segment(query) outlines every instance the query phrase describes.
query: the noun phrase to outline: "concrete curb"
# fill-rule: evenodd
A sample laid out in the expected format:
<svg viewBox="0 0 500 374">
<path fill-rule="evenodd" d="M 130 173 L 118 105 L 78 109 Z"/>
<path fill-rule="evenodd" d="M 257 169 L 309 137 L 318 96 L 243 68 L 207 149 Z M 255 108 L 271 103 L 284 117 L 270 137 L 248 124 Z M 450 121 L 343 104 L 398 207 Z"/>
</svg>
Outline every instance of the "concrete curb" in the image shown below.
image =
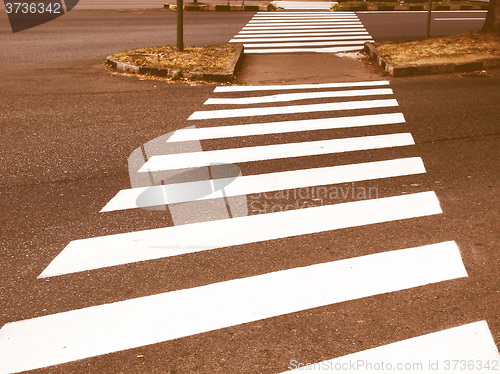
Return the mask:
<svg viewBox="0 0 500 374">
<path fill-rule="evenodd" d="M 461 72 L 469 72 L 491 68 L 500 68 L 500 57 L 487 58 L 463 63 L 441 63 L 416 65 L 396 66 L 387 60 L 378 49 L 377 50 L 372 42 L 365 42 L 364 47 L 364 51 L 372 58 L 376 61 L 378 65 L 393 77 L 399 77 L 419 75 L 441 74 Z"/>
<path fill-rule="evenodd" d="M 396 2 L 396 5 L 376 6 L 368 6 L 364 5 L 354 6 L 348 6 L 339 4 L 338 11 L 424 11 L 428 10 L 428 5 L 418 5 L 414 6 L 404 5 L 398 5 Z M 456 5 L 449 6 L 433 6 L 432 10 L 436 11 L 449 10 L 453 11 L 470 10 L 487 10 L 489 6 L 485 5 L 462 6 Z"/>
<path fill-rule="evenodd" d="M 212 73 L 189 71 L 175 69 L 140 66 L 130 63 L 117 61 L 110 56 L 106 57 L 106 63 L 113 69 L 125 73 L 142 74 L 163 77 L 170 77 L 174 76 L 190 78 L 198 80 L 210 81 L 223 83 L 232 81 L 237 68 L 241 65 L 244 53 L 244 47 L 240 43 L 237 47 L 227 67 L 225 73 Z"/>
</svg>

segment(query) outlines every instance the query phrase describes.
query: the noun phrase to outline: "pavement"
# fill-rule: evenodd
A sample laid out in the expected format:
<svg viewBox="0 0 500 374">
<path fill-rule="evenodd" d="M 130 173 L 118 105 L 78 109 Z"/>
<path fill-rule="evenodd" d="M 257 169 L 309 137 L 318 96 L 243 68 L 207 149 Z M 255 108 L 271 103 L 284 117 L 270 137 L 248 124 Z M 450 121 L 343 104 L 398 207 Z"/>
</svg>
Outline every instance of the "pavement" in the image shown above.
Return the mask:
<svg viewBox="0 0 500 374">
<path fill-rule="evenodd" d="M 237 74 L 237 78 L 251 85 L 283 84 L 318 83 L 373 80 L 380 79 L 379 75 L 369 68 L 365 66 L 361 59 L 364 56 L 359 53 L 352 52 L 339 54 L 327 53 L 297 54 L 285 54 L 263 55 L 255 54 L 245 55 L 243 61 L 242 66 Z"/>
<path fill-rule="evenodd" d="M 498 232 L 498 86 L 500 75 L 495 70 L 489 78 L 464 78 L 456 74 L 434 77 L 383 79 L 349 55 L 317 54 L 248 55 L 239 76 L 250 84 L 277 84 L 272 93 L 261 87 L 249 92 L 225 91 L 242 87 L 174 84 L 120 77 L 103 70 L 101 51 L 90 59 L 77 43 L 71 53 L 73 64 L 63 60 L 53 69 L 27 63 L 3 72 L 1 114 L 4 144 L 0 160 L 3 172 L 0 192 L 7 215 L 2 216 L 0 369 L 8 366 L 39 368 L 38 373 L 98 372 L 103 373 L 281 373 L 299 363 L 313 363 L 351 354 L 360 359 L 372 348 L 381 347 L 369 363 L 396 359 L 388 344 L 405 342 L 424 350 L 449 348 L 447 359 L 462 359 L 472 352 L 493 359 L 500 341 Z M 313 183 L 310 177 L 266 179 L 270 173 L 319 172 L 330 188 L 375 188 L 381 201 L 377 207 L 351 193 L 326 201 L 327 215 L 308 214 L 308 209 L 293 209 L 281 215 L 253 214 L 266 203 L 278 208 L 299 202 L 316 203 L 312 198 L 247 195 L 252 214 L 220 225 L 208 221 L 199 226 L 184 225 L 186 232 L 175 232 L 174 217 L 165 212 L 131 208 L 99 212 L 112 200 L 122 205 L 117 193 L 132 187 L 127 162 L 132 152 L 146 153 L 150 141 L 194 124 L 202 131 L 217 131 L 203 140 L 204 151 L 225 151 L 230 157 L 260 146 L 256 159 L 238 162 L 242 175 L 273 183 Z M 386 161 L 402 159 L 417 167 L 421 158 L 426 170 L 389 167 L 384 171 L 393 176 L 340 183 L 335 178 L 352 174 L 324 168 L 371 163 L 364 173 L 379 172 Z M 363 137 L 384 139 L 394 146 L 323 153 L 324 141 L 348 142 Z M 291 83 L 365 82 L 378 80 L 381 87 L 287 87 Z M 29 34 L 15 36 L 26 41 L 10 47 L 22 56 L 28 44 L 43 49 L 42 37 L 53 43 L 49 31 L 36 40 Z M 141 231 L 159 229 L 172 240 L 141 246 Z M 343 122 L 378 117 L 399 119 L 376 125 L 343 127 Z M 274 158 L 268 154 L 277 145 L 292 146 L 290 157 Z M 241 17 L 220 32 L 235 34 L 247 20 Z M 101 36 L 100 49 L 116 48 L 112 33 Z M 171 250 L 177 234 L 195 244 Z M 427 247 L 425 257 L 404 249 L 429 246 L 437 242 L 447 245 Z M 298 156 L 294 143 L 307 143 L 310 154 Z M 127 248 L 128 258 L 107 251 Z M 151 34 L 138 19 L 142 39 Z M 394 143 L 393 134 L 403 134 L 403 144 Z M 390 275 L 389 290 L 378 280 Z M 101 261 L 119 261 L 115 266 L 103 267 Z M 137 259 L 154 251 L 159 257 Z M 241 184 L 262 189 L 265 183 Z M 207 250 L 204 235 L 214 239 Z M 297 127 L 288 133 L 283 122 Z M 94 25 L 84 32 L 90 40 Z M 55 261 L 64 251 L 67 260 Z M 451 372 L 441 360 L 441 371 Z M 323 295 L 334 301 L 325 306 Z M 226 99 L 244 99 L 243 105 Z M 208 105 L 207 99 L 223 101 Z M 214 24 L 221 20 L 210 14 Z"/>
</svg>

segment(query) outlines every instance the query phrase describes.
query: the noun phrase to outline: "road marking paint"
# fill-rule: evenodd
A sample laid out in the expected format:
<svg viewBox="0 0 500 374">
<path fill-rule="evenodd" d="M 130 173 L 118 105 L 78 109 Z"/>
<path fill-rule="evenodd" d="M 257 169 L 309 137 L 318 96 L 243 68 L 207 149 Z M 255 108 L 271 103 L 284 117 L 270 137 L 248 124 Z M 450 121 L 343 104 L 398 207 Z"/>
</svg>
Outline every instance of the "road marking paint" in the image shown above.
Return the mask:
<svg viewBox="0 0 500 374">
<path fill-rule="evenodd" d="M 314 29 L 320 29 L 323 31 L 330 29 L 337 29 L 348 28 L 358 26 L 363 26 L 361 22 L 342 22 L 331 24 L 327 27 L 325 25 L 297 26 L 294 27 L 295 30 Z M 284 26 L 254 26 L 256 25 L 250 27 L 246 26 L 241 29 L 244 30 L 278 30 L 282 31 L 286 29 L 290 28 L 290 25 Z"/>
<path fill-rule="evenodd" d="M 326 37 L 292 37 L 276 38 L 272 37 L 266 38 L 259 38 L 237 39 L 231 39 L 228 43 L 247 43 L 268 42 L 266 43 L 275 42 L 279 42 L 281 41 L 285 42 L 304 41 L 330 41 L 345 40 L 343 41 L 352 40 L 366 40 L 368 35 L 347 35 L 349 36 L 334 37 L 336 36 Z M 348 44 L 347 42 L 343 44 Z"/>
<path fill-rule="evenodd" d="M 209 221 L 148 230 L 125 233 L 72 241 L 49 265 L 38 277 L 42 278 L 137 262 L 163 258 L 233 246 L 353 227 L 433 215 L 442 213 L 436 194 L 431 191 L 405 195 L 343 203 L 254 215 L 214 221 Z M 419 269 L 416 265 L 412 269 Z"/>
<path fill-rule="evenodd" d="M 296 12 L 282 13 L 274 13 L 266 11 L 260 11 L 256 13 L 257 16 L 261 15 L 270 16 L 280 17 L 284 15 L 293 16 L 297 16 L 306 14 L 309 15 L 325 15 L 325 14 L 329 15 L 333 14 L 331 12 L 327 12 L 307 11 Z M 335 12 L 335 14 L 344 15 L 355 14 L 355 12 L 349 11 L 341 11 L 339 12 Z"/>
<path fill-rule="evenodd" d="M 265 49 L 255 49 L 245 48 L 245 54 L 255 54 L 278 53 L 309 53 L 307 52 L 316 53 L 335 53 L 353 51 L 358 51 L 362 50 L 362 46 L 346 46 L 344 47 L 338 47 L 316 48 L 289 48 L 275 49 L 271 48 Z M 372 41 L 371 39 L 366 41 Z"/>
<path fill-rule="evenodd" d="M 386 88 L 381 89 L 373 89 L 351 90 L 338 91 L 320 92 L 290 93 L 292 94 L 281 94 L 266 96 L 235 98 L 211 98 L 204 102 L 205 105 L 231 105 L 254 104 L 281 102 L 304 100 L 312 99 L 346 97 L 372 96 L 385 95 L 392 95 L 393 93 L 392 89 Z"/>
<path fill-rule="evenodd" d="M 335 33 L 339 32 L 356 31 L 367 31 L 361 24 L 357 26 L 339 26 L 323 28 L 317 28 L 309 30 L 299 29 L 283 29 L 277 30 L 277 33 L 284 33 L 288 34 L 299 33 L 315 33 L 330 32 Z M 273 30 L 242 30 L 234 37 L 238 37 L 239 35 L 252 34 L 265 33 L 269 33 Z"/>
<path fill-rule="evenodd" d="M 209 165 L 247 162 L 319 155 L 367 150 L 414 145 L 414 141 L 410 133 L 394 133 L 381 135 L 322 140 L 294 143 L 277 144 L 237 148 L 222 149 L 198 152 L 157 155 L 153 156 L 140 168 L 138 172 L 151 172 L 189 168 L 205 167 Z"/>
<path fill-rule="evenodd" d="M 460 278 L 467 277 L 458 248 L 454 242 L 446 242 L 418 247 L 402 249 L 253 276 L 100 305 L 5 324 L 0 331 L 0 356 L 3 372 L 16 372 L 44 367 L 171 340 L 324 306 Z"/>
<path fill-rule="evenodd" d="M 248 117 L 269 115 L 286 114 L 301 113 L 318 112 L 344 110 L 367 109 L 372 108 L 393 107 L 399 105 L 395 99 L 386 99 L 382 100 L 368 100 L 360 101 L 340 102 L 320 104 L 299 105 L 289 106 L 254 108 L 229 109 L 219 110 L 195 111 L 187 120 L 198 120 L 243 117 Z"/>
<path fill-rule="evenodd" d="M 288 10 L 304 10 L 308 9 L 329 10 L 333 3 L 331 2 L 319 1 L 321 2 L 307 1 L 302 2 L 298 1 L 276 1 L 272 3 L 274 3 L 277 7 L 282 8 Z"/>
<path fill-rule="evenodd" d="M 288 121 L 235 125 L 230 125 L 213 127 L 193 128 L 189 128 L 177 130 L 168 140 L 168 142 L 175 142 L 212 139 L 271 134 L 334 129 L 395 124 L 405 123 L 405 119 L 402 113 L 387 113 L 382 114 L 355 116 Z"/>
<path fill-rule="evenodd" d="M 308 19 L 282 19 L 270 20 L 254 19 L 249 21 L 246 25 L 247 27 L 256 25 L 261 26 L 270 25 L 268 26 L 281 25 L 327 25 L 339 23 L 344 22 L 360 22 L 358 18 L 323 18 L 314 20 Z"/>
<path fill-rule="evenodd" d="M 438 372 L 444 368 L 446 359 L 451 363 L 446 373 L 464 374 L 462 362 L 482 365 L 487 362 L 498 362 L 500 357 L 487 322 L 484 320 L 400 341 L 351 354 L 330 360 L 319 362 L 301 370 L 293 363 L 289 366 L 292 370 L 281 373 L 318 372 L 339 372 L 338 368 L 349 369 L 344 371 L 368 374 L 375 373 L 374 366 L 379 366 L 383 361 L 386 373 L 398 370 L 398 365 L 402 365 L 397 372 L 412 373 L 425 373 L 429 374 Z M 469 370 L 464 372 L 475 372 Z M 458 365 L 454 364 L 454 359 Z M 481 369 L 476 369 L 478 373 Z"/>
<path fill-rule="evenodd" d="M 202 200 L 252 194 L 256 194 L 273 191 L 279 191 L 309 187 L 378 179 L 425 173 L 425 169 L 421 157 L 413 157 L 364 163 L 280 172 L 243 176 L 236 178 L 217 179 L 213 181 L 200 181 L 120 190 L 100 211 L 105 212 L 163 205 L 196 200 Z M 148 193 L 148 199 L 142 203 L 137 201 L 144 193 Z M 213 191 L 199 198 L 199 191 L 205 191 Z M 214 186 L 224 186 L 224 193 L 220 190 L 215 190 Z M 192 197 L 188 194 L 193 190 Z"/>
<path fill-rule="evenodd" d="M 314 16 L 310 15 L 292 16 L 284 15 L 279 17 L 261 16 L 257 15 L 252 18 L 249 22 L 264 22 L 269 21 L 273 22 L 278 21 L 309 21 L 307 22 L 322 20 L 360 20 L 356 15 L 341 15 L 337 16 L 331 15 L 327 15 L 323 14 L 323 15 Z"/>
<path fill-rule="evenodd" d="M 354 19 L 358 19 L 357 15 L 353 13 L 349 14 L 341 14 L 329 12 L 316 12 L 319 13 L 315 15 L 311 14 L 300 14 L 282 13 L 276 16 L 259 14 L 254 15 L 249 22 L 262 21 L 271 21 L 269 22 L 285 20 L 316 21 L 320 21 L 325 19 L 332 20 Z"/>
<path fill-rule="evenodd" d="M 391 82 L 384 80 L 380 81 L 371 81 L 349 82 L 330 83 L 310 84 L 277 85 L 249 86 L 217 86 L 214 90 L 214 92 L 235 92 L 248 91 L 271 90 L 282 90 L 315 89 L 337 88 L 358 87 L 382 86 L 389 85 Z"/>
<path fill-rule="evenodd" d="M 350 32 L 326 32 L 306 33 L 299 31 L 291 36 L 289 33 L 258 34 L 239 34 L 235 35 L 231 42 L 240 42 L 240 40 L 247 39 L 249 40 L 252 39 L 266 38 L 265 40 L 269 40 L 267 38 L 284 38 L 292 36 L 293 37 L 326 37 L 330 36 L 334 37 L 339 36 L 362 35 L 369 35 L 368 31 L 354 31 L 357 29 L 354 29 Z"/>
</svg>

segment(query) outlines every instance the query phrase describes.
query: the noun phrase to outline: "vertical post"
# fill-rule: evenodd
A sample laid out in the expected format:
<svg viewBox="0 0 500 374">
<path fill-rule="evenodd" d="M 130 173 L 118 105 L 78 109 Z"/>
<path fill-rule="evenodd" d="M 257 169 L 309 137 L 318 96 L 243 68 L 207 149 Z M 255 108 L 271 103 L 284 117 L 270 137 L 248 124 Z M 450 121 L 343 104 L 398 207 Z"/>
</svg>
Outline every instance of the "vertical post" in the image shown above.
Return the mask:
<svg viewBox="0 0 500 374">
<path fill-rule="evenodd" d="M 183 34 L 183 0 L 177 0 L 177 51 L 183 51 L 184 49 Z"/>
<path fill-rule="evenodd" d="M 426 34 L 426 38 L 430 38 L 431 17 L 432 7 L 432 0 L 429 0 L 428 6 L 427 23 Z"/>
</svg>

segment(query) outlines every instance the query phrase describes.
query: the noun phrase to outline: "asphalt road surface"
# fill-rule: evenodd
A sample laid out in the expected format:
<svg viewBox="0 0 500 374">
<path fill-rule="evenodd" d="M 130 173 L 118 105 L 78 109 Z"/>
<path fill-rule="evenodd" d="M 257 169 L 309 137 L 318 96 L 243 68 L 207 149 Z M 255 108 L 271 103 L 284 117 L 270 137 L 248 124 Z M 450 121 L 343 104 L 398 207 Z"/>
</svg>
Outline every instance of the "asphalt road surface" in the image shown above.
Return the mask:
<svg viewBox="0 0 500 374">
<path fill-rule="evenodd" d="M 0 373 L 39 368 L 40 373 L 94 372 L 189 373 L 281 373 L 304 363 L 315 363 L 383 346 L 375 355 L 353 356 L 375 365 L 395 352 L 387 345 L 418 337 L 413 347 L 449 353 L 432 361 L 412 356 L 401 364 L 438 365 L 440 370 L 471 353 L 480 355 L 482 370 L 476 365 L 470 372 L 493 373 L 500 340 L 499 238 L 498 113 L 500 74 L 493 70 L 486 79 L 455 75 L 388 80 L 353 63 L 347 86 L 286 87 L 287 83 L 319 84 L 340 82 L 327 68 L 311 73 L 319 63 L 336 62 L 347 72 L 350 61 L 289 54 L 272 58 L 282 69 L 273 68 L 269 56 L 249 57 L 242 73 L 252 85 L 262 83 L 257 71 L 266 72 L 265 83 L 279 85 L 272 90 L 232 92 L 209 85 L 172 84 L 117 75 L 103 69 L 105 55 L 130 47 L 174 43 L 174 15 L 159 10 L 99 11 L 74 10 L 56 21 L 13 35 L 4 17 L 0 21 L 1 59 L 0 86 L 0 170 L 1 228 L 0 243 Z M 167 211 L 133 207 L 139 200 L 115 197 L 120 190 L 131 190 L 130 154 L 149 157 L 173 152 L 162 138 L 152 146 L 151 140 L 193 125 L 211 128 L 207 133 L 177 132 L 191 151 L 200 146 L 216 160 L 236 164 L 241 172 L 233 194 L 246 197 L 246 212 L 241 212 L 241 199 L 214 199 L 216 206 L 190 206 L 188 217 L 181 202 Z M 252 13 L 186 14 L 186 44 L 226 43 L 252 18 Z M 390 15 L 359 14 L 374 39 L 392 33 L 381 26 Z M 195 157 L 172 158 L 147 166 L 161 170 L 195 161 Z M 203 213 L 209 214 L 199 226 L 173 224 L 196 219 Z M 318 197 L 319 186 L 329 193 Z M 407 37 L 394 30 L 394 37 Z"/>
</svg>

